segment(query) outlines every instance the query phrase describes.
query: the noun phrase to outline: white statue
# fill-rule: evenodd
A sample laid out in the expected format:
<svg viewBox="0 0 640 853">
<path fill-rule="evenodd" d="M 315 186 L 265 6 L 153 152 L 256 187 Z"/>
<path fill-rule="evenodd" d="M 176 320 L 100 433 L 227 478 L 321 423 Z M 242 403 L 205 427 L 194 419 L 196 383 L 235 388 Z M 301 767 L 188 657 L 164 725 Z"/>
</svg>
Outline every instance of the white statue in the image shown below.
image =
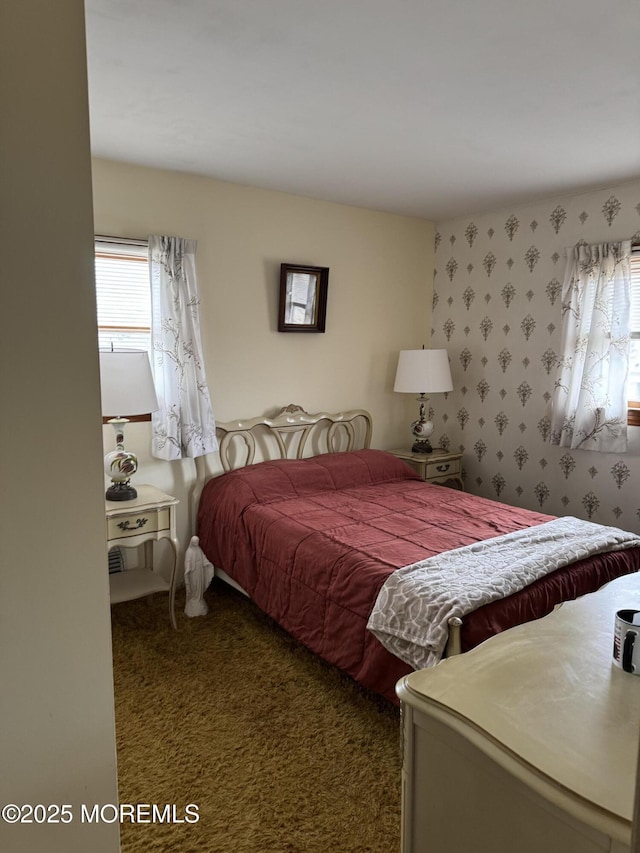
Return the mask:
<svg viewBox="0 0 640 853">
<path fill-rule="evenodd" d="M 203 616 L 208 613 L 208 607 L 203 595 L 214 577 L 214 567 L 207 559 L 199 544 L 198 536 L 193 536 L 185 553 L 184 574 L 186 593 L 185 613 L 188 617 Z"/>
</svg>

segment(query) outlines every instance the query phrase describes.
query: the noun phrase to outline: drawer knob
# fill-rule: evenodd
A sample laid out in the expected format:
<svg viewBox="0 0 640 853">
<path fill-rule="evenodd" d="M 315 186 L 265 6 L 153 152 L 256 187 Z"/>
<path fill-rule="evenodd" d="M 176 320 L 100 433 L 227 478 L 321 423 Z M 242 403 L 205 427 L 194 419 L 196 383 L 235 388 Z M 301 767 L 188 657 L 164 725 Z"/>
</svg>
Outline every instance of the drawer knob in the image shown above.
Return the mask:
<svg viewBox="0 0 640 853">
<path fill-rule="evenodd" d="M 141 517 L 137 519 L 135 526 L 131 526 L 129 519 L 128 519 L 117 524 L 118 528 L 124 531 L 136 530 L 141 528 L 148 522 L 148 518 Z"/>
<path fill-rule="evenodd" d="M 437 466 L 436 465 L 438 473 L 439 472 L 443 472 L 443 473 L 449 470 L 450 464 L 451 463 L 446 463 L 448 464 L 441 464 Z"/>
</svg>

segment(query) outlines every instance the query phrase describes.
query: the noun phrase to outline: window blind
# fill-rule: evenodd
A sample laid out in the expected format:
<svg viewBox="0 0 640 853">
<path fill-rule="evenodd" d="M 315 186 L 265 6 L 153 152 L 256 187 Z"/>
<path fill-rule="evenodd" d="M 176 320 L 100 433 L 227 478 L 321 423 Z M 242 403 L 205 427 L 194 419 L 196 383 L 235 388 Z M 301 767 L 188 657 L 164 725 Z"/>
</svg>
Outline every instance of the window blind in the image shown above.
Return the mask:
<svg viewBox="0 0 640 853">
<path fill-rule="evenodd" d="M 631 301 L 630 324 L 629 371 L 627 390 L 627 398 L 633 405 L 635 409 L 640 402 L 640 249 L 634 249 L 631 258 Z"/>
<path fill-rule="evenodd" d="M 631 337 L 640 341 L 640 249 L 633 251 L 631 258 L 631 312 L 630 319 Z"/>
<path fill-rule="evenodd" d="M 95 268 L 99 347 L 103 349 L 134 349 L 151 351 L 151 300 L 147 248 L 143 243 L 118 243 L 95 240 Z"/>
</svg>

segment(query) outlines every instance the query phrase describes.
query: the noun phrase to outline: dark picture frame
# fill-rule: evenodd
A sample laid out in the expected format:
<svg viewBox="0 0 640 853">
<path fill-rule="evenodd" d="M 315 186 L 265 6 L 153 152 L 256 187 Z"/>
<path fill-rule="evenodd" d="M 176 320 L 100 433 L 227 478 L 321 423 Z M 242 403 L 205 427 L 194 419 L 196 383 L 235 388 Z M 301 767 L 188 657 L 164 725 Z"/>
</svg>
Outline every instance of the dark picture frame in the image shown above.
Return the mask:
<svg viewBox="0 0 640 853">
<path fill-rule="evenodd" d="M 281 263 L 280 292 L 278 316 L 278 332 L 308 332 L 325 333 L 329 268 L 294 264 Z"/>
</svg>

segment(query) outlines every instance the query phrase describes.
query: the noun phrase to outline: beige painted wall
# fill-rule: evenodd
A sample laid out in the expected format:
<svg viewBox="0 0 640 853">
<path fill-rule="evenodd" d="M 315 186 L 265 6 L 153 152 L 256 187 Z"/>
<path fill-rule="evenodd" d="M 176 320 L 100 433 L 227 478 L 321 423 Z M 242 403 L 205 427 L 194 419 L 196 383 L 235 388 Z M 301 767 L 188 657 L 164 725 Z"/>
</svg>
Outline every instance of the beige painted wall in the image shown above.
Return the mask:
<svg viewBox="0 0 640 853">
<path fill-rule="evenodd" d="M 196 238 L 203 338 L 208 378 L 216 417 L 220 421 L 269 413 L 294 401 L 309 411 L 367 408 L 374 417 L 373 446 L 390 447 L 408 442 L 408 425 L 415 415 L 416 405 L 410 395 L 395 395 L 392 389 L 398 350 L 428 345 L 433 271 L 433 226 L 429 222 L 226 183 L 210 179 L 98 160 L 93 160 L 95 232 L 108 235 L 145 238 L 150 232 Z M 278 333 L 276 315 L 281 261 L 330 267 L 326 332 L 322 334 Z M 127 440 L 136 451 L 143 450 L 138 481 L 154 483 L 180 497 L 179 532 L 183 545 L 188 534 L 186 499 L 193 476 L 193 464 L 156 462 L 148 458 L 149 427 L 130 425 Z M 109 446 L 113 438 L 106 430 L 105 439 Z"/>
<path fill-rule="evenodd" d="M 0 156 L 3 251 L 2 276 L 3 320 L 0 338 L 1 403 L 0 434 L 3 449 L 0 478 L 0 804 L 70 804 L 72 823 L 13 825 L 0 821 L 0 849 L 12 853 L 110 853 L 119 849 L 117 824 L 89 825 L 80 821 L 80 804 L 117 802 L 112 671 L 104 512 L 100 462 L 101 443 L 92 256 L 92 215 L 83 6 L 82 0 L 33 1 L 4 0 L 0 30 L 0 103 L 2 111 L 2 141 Z"/>
</svg>

